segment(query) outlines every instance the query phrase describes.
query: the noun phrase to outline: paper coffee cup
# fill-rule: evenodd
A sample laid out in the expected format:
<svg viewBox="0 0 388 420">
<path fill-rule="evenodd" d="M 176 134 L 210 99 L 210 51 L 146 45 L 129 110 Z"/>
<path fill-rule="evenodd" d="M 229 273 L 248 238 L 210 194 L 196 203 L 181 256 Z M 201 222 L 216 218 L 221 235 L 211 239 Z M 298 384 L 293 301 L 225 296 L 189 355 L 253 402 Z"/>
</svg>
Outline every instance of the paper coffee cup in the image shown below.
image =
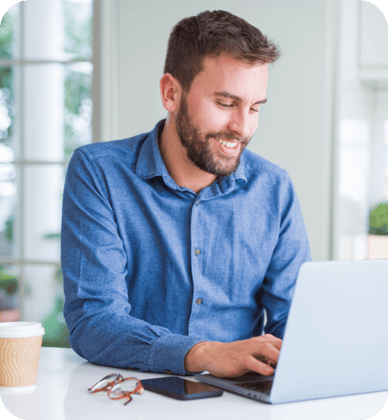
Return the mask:
<svg viewBox="0 0 388 420">
<path fill-rule="evenodd" d="M 45 331 L 41 324 L 37 322 L 0 322 L 0 392 L 22 393 L 34 391 L 37 377 L 40 352 L 43 336 Z"/>
</svg>

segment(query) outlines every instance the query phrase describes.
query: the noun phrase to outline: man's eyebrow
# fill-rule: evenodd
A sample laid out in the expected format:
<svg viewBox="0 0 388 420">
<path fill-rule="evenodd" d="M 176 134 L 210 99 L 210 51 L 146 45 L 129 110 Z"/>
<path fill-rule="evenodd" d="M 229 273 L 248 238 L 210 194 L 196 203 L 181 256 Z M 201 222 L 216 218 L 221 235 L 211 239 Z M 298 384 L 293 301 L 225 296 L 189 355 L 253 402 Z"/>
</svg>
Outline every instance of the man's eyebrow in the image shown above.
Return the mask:
<svg viewBox="0 0 388 420">
<path fill-rule="evenodd" d="M 220 96 L 225 98 L 232 99 L 238 102 L 242 102 L 242 98 L 241 98 L 238 96 L 234 95 L 227 91 L 224 91 L 220 92 L 216 92 L 212 95 L 215 96 Z M 267 98 L 264 99 L 256 102 L 253 105 L 263 104 L 267 102 Z"/>
</svg>

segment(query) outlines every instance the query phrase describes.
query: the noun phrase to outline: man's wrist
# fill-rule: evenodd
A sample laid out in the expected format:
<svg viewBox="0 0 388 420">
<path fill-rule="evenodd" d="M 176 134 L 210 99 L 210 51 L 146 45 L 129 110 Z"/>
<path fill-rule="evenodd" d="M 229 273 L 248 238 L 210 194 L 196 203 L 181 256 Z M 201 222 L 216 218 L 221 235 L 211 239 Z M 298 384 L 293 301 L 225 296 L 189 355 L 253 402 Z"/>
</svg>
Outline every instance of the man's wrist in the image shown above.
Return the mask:
<svg viewBox="0 0 388 420">
<path fill-rule="evenodd" d="M 207 370 L 207 363 L 209 359 L 209 351 L 212 343 L 208 341 L 204 341 L 194 345 L 187 353 L 184 360 L 185 370 L 190 373 L 196 373 L 201 372 Z"/>
</svg>

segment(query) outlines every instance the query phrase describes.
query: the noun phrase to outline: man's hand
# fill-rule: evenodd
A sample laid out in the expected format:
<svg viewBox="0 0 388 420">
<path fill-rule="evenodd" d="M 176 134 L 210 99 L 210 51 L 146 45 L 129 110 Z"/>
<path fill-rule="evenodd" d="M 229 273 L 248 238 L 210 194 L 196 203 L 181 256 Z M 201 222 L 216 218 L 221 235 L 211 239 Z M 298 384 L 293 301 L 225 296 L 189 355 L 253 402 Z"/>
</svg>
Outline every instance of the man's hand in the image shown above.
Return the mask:
<svg viewBox="0 0 388 420">
<path fill-rule="evenodd" d="M 197 344 L 190 349 L 185 358 L 185 370 L 192 373 L 196 372 L 207 371 L 214 376 L 223 377 L 237 377 L 251 371 L 264 375 L 270 375 L 275 371 L 271 366 L 276 367 L 281 347 L 282 340 L 266 333 L 266 335 L 229 343 L 212 342 L 205 341 Z"/>
</svg>

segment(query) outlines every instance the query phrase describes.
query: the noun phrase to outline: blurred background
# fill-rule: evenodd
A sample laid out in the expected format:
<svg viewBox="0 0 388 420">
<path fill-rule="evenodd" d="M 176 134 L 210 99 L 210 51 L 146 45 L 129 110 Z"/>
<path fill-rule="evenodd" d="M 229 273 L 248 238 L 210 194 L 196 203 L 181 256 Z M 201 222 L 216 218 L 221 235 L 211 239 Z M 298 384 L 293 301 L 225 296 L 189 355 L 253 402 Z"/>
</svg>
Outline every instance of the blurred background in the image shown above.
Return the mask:
<svg viewBox="0 0 388 420">
<path fill-rule="evenodd" d="M 92 39 L 93 5 L 91 0 L 63 0 L 36 1 L 32 0 L 13 6 L 3 18 L 0 28 L 0 236 L 0 321 L 25 320 L 36 320 L 43 322 L 46 332 L 44 345 L 67 346 L 67 332 L 62 314 L 63 304 L 62 279 L 60 265 L 60 242 L 62 192 L 67 163 L 75 148 L 92 141 L 92 110 L 91 87 L 93 69 L 92 58 Z"/>
<path fill-rule="evenodd" d="M 250 144 L 250 149 L 286 169 L 291 175 L 302 207 L 314 260 L 347 260 L 388 258 L 388 28 L 384 15 L 372 4 L 359 0 L 212 0 L 198 0 L 194 3 L 181 0 L 28 0 L 11 7 L 0 24 L 0 321 L 30 320 L 42 322 L 45 329 L 44 346 L 68 347 L 68 334 L 62 314 L 64 300 L 60 262 L 60 240 L 62 193 L 67 164 L 76 147 L 92 142 L 126 138 L 152 129 L 166 114 L 159 97 L 159 81 L 162 74 L 168 36 L 174 24 L 183 18 L 207 10 L 223 9 L 238 15 L 257 27 L 280 47 L 283 57 L 270 68 L 267 104 L 262 108 L 258 130 Z"/>
</svg>

